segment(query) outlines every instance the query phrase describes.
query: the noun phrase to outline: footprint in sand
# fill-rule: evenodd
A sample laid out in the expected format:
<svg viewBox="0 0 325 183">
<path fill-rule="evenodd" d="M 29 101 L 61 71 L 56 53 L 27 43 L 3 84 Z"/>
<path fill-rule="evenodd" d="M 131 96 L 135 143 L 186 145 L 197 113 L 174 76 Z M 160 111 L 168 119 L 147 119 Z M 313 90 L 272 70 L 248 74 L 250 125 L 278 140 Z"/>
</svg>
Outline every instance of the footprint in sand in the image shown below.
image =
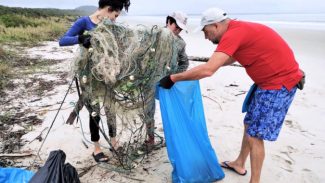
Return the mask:
<svg viewBox="0 0 325 183">
<path fill-rule="evenodd" d="M 297 149 L 291 146 L 287 146 L 286 148 L 288 149 L 285 151 L 280 151 L 280 153 L 286 156 L 289 160 L 285 160 L 287 164 L 290 164 L 291 165 L 295 163 L 294 157 L 293 159 L 291 155 L 294 153 L 297 153 L 298 151 Z"/>
<path fill-rule="evenodd" d="M 301 127 L 295 122 L 291 120 L 285 120 L 285 125 L 292 129 L 296 129 L 301 130 Z"/>
<path fill-rule="evenodd" d="M 302 172 L 300 176 L 301 176 L 301 180 L 302 182 L 315 183 L 324 182 L 320 180 L 319 176 L 312 171 L 313 170 L 307 169 L 302 169 Z"/>
<path fill-rule="evenodd" d="M 284 122 L 286 126 L 293 130 L 299 130 L 297 131 L 301 132 L 301 134 L 307 137 L 309 136 L 307 135 L 311 136 L 315 136 L 315 135 L 303 129 L 302 128 L 298 123 L 291 120 L 285 120 Z"/>
<path fill-rule="evenodd" d="M 272 158 L 273 159 L 278 162 L 280 162 L 281 166 L 280 164 L 280 168 L 284 169 L 284 170 L 289 172 L 293 172 L 293 170 L 292 166 L 294 163 L 291 159 L 286 156 L 287 157 L 283 157 L 283 155 L 273 155 Z"/>
</svg>

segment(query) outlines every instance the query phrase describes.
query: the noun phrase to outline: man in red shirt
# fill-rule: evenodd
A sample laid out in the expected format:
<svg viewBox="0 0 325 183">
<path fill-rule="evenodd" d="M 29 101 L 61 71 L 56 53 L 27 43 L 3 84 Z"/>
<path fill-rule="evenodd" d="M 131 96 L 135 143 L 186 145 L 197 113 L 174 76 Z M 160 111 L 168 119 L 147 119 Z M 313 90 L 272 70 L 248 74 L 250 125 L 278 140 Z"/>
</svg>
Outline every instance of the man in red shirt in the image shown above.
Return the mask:
<svg viewBox="0 0 325 183">
<path fill-rule="evenodd" d="M 270 28 L 264 25 L 256 23 L 233 20 L 229 19 L 227 15 L 223 10 L 216 8 L 211 8 L 204 12 L 202 16 L 200 29 L 204 32 L 205 38 L 218 45 L 208 62 L 181 73 L 170 75 L 165 77 L 160 80 L 160 86 L 168 89 L 172 87 L 175 82 L 185 80 L 196 80 L 211 76 L 222 66 L 228 65 L 237 61 L 245 68 L 247 73 L 254 82 L 257 87 L 251 94 L 251 98 L 244 121 L 245 126 L 241 150 L 239 155 L 235 161 L 227 161 L 222 163 L 221 166 L 232 170 L 241 175 L 247 174 L 245 167 L 246 158 L 250 155 L 251 163 L 251 176 L 250 183 L 256 183 L 260 182 L 261 171 L 265 154 L 264 145 L 264 140 L 272 141 L 276 140 L 289 107 L 293 99 L 299 82 L 303 76 L 295 59 L 292 51 L 284 40 L 274 31 Z"/>
</svg>

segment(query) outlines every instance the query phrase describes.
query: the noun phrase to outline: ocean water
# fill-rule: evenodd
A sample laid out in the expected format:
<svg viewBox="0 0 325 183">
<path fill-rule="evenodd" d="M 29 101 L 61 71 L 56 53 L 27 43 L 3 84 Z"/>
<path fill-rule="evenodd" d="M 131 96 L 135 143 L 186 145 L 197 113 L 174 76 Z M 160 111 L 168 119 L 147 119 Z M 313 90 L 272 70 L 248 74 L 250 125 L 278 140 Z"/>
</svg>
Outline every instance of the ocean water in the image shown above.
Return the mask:
<svg viewBox="0 0 325 183">
<path fill-rule="evenodd" d="M 312 29 L 325 30 L 325 13 L 323 14 L 229 14 L 229 18 L 240 20 L 257 22 L 269 25 L 273 27 L 292 28 L 308 29 Z M 199 15 L 197 16 L 190 16 L 190 18 L 194 24 L 199 24 L 200 20 L 200 16 Z"/>
<path fill-rule="evenodd" d="M 325 13 L 321 14 L 229 14 L 229 17 L 234 18 L 245 20 L 256 21 L 266 21 L 285 22 L 299 22 L 318 23 L 325 23 Z"/>
<path fill-rule="evenodd" d="M 264 24 L 274 29 L 280 33 L 282 33 L 285 38 L 289 40 L 290 44 L 291 44 L 300 48 L 298 42 L 305 41 L 309 45 L 316 45 L 316 43 L 321 42 L 325 39 L 325 14 L 230 14 L 229 17 L 234 19 L 257 22 Z M 184 31 L 181 32 L 181 35 L 186 42 L 188 43 L 186 48 L 187 52 L 190 56 L 210 56 L 213 51 L 216 47 L 212 43 L 205 39 L 202 31 L 197 32 L 193 31 L 199 26 L 200 22 L 200 15 L 190 15 L 188 21 L 188 34 L 184 33 Z M 140 24 L 148 26 L 152 25 L 165 26 L 166 16 L 121 16 L 117 21 L 130 25 L 136 25 Z M 323 49 L 323 46 L 313 48 L 313 50 Z M 295 38 L 294 36 L 300 34 L 302 37 Z M 311 38 L 310 35 L 314 35 Z"/>
<path fill-rule="evenodd" d="M 273 27 L 295 28 L 308 29 L 312 29 L 325 30 L 325 13 L 323 14 L 229 14 L 229 18 L 240 20 L 257 22 L 272 26 Z M 147 16 L 124 16 L 119 18 L 119 21 L 126 22 L 129 24 L 134 24 L 155 25 L 164 26 L 165 22 L 166 16 L 160 16 L 162 15 L 157 16 L 155 15 L 151 16 L 145 15 Z M 200 24 L 200 15 L 190 15 L 188 21 L 188 26 L 191 31 Z"/>
</svg>

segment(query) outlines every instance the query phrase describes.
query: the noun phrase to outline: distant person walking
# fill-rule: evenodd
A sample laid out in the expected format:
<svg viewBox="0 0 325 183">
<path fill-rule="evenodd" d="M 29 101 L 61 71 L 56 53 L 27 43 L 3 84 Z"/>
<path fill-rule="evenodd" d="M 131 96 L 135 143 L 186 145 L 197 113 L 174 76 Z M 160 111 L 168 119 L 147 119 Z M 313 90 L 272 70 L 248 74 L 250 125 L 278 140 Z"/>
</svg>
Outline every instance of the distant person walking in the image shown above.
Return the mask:
<svg viewBox="0 0 325 183">
<path fill-rule="evenodd" d="M 303 89 L 303 72 L 301 71 L 292 51 L 285 41 L 272 29 L 264 25 L 256 23 L 228 19 L 227 13 L 222 10 L 217 8 L 211 8 L 204 12 L 201 19 L 201 25 L 198 29 L 204 32 L 205 38 L 218 45 L 208 62 L 181 73 L 169 75 L 160 80 L 160 86 L 168 89 L 172 87 L 175 82 L 185 80 L 196 80 L 211 76 L 222 66 L 228 65 L 237 61 L 245 68 L 247 73 L 257 86 L 255 91 L 250 93 L 252 93 L 251 98 L 244 121 L 244 133 L 242 143 L 241 150 L 237 158 L 233 161 L 226 161 L 221 164 L 222 167 L 232 170 L 240 175 L 246 175 L 245 163 L 249 154 L 251 163 L 251 174 L 250 183 L 259 183 L 260 179 L 263 162 L 265 155 L 264 140 L 273 141 L 277 140 L 280 131 L 287 112 L 296 92 L 297 87 Z"/>
<path fill-rule="evenodd" d="M 92 15 L 79 18 L 59 41 L 59 46 L 68 46 L 72 45 L 79 44 L 88 49 L 91 45 L 90 40 L 91 36 L 83 33 L 93 29 L 105 18 L 107 18 L 114 22 L 121 12 L 123 7 L 127 12 L 130 4 L 130 0 L 99 0 L 99 7 Z M 75 112 L 71 113 L 67 121 L 69 123 L 73 123 L 77 112 L 79 112 L 84 105 L 86 106 L 89 112 L 89 124 L 91 136 L 91 141 L 94 142 L 94 149 L 93 156 L 96 162 L 107 162 L 108 158 L 102 151 L 98 141 L 100 137 L 99 134 L 99 124 L 100 118 L 99 113 L 100 109 L 99 104 L 92 105 L 94 101 L 91 100 L 86 93 L 85 86 L 81 85 L 82 93 L 79 99 L 78 103 L 75 108 Z M 105 108 L 105 112 L 107 117 L 109 128 L 109 134 L 111 141 L 112 146 L 116 147 L 117 143 L 116 138 L 116 116 L 115 112 L 113 108 Z"/>
</svg>

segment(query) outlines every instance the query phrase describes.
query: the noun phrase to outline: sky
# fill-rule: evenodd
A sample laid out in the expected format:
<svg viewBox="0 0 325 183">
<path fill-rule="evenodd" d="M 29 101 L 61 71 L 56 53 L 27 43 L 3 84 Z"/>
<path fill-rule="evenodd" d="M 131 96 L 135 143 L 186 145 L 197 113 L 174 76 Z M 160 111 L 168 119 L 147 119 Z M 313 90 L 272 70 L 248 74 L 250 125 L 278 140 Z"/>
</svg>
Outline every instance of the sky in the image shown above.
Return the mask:
<svg viewBox="0 0 325 183">
<path fill-rule="evenodd" d="M 243 1 L 235 0 L 131 0 L 131 5 L 129 9 L 129 15 L 164 15 L 176 10 L 180 10 L 185 12 L 188 14 L 199 14 L 209 7 L 218 7 L 223 9 L 229 13 L 247 13 L 251 14 L 258 13 L 325 13 L 325 0 L 247 0 Z M 0 5 L 15 7 L 44 8 L 74 9 L 75 8 L 84 5 L 90 5 L 97 6 L 98 0 L 0 0 Z"/>
</svg>

